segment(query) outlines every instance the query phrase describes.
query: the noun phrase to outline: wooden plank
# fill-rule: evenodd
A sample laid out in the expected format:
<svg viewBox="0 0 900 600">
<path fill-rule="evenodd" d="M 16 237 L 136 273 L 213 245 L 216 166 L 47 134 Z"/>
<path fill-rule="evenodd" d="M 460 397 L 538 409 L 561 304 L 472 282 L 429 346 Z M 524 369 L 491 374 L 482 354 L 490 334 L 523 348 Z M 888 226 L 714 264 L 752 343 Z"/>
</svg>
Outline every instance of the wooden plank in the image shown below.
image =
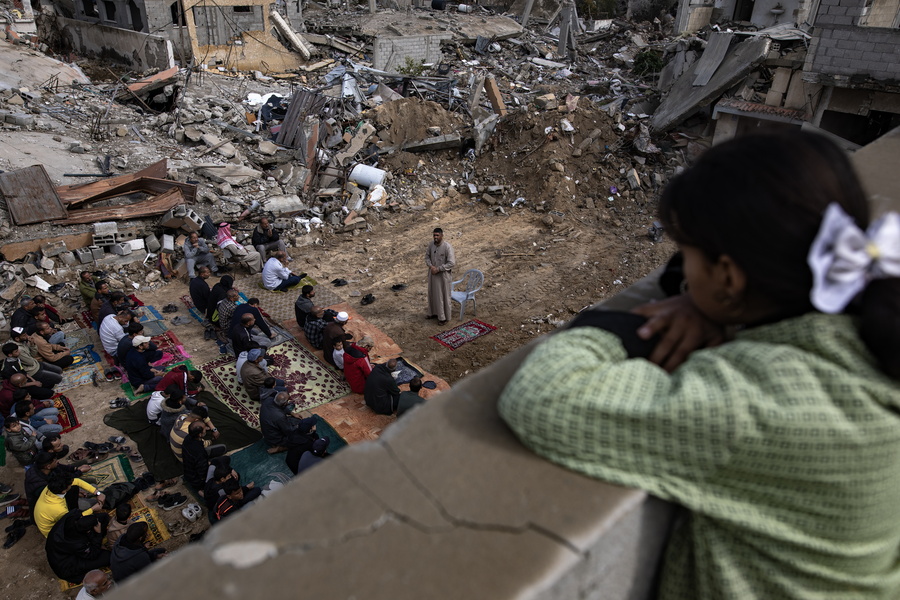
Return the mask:
<svg viewBox="0 0 900 600">
<path fill-rule="evenodd" d="M 81 198 L 88 198 L 98 193 L 105 192 L 111 188 L 142 177 L 166 178 L 167 160 L 163 159 L 136 173 L 116 177 L 106 178 L 91 182 L 56 187 L 55 190 L 61 201 L 66 204 L 77 202 Z"/>
<path fill-rule="evenodd" d="M 90 223 L 100 221 L 133 219 L 159 215 L 180 204 L 185 204 L 185 198 L 180 188 L 174 187 L 159 195 L 142 202 L 121 206 L 89 208 L 69 211 L 69 218 L 56 222 L 63 225 Z"/>
<path fill-rule="evenodd" d="M 174 188 L 179 188 L 188 202 L 194 202 L 196 195 L 196 185 L 183 183 L 171 180 L 148 177 L 141 177 L 136 179 L 125 182 L 118 186 L 114 186 L 86 198 L 79 198 L 65 202 L 71 207 L 138 192 L 143 192 L 154 195 L 160 194 Z"/>
<path fill-rule="evenodd" d="M 14 224 L 19 225 L 33 224 L 66 217 L 67 213 L 65 207 L 56 193 L 45 167 L 39 164 L 14 171 L 0 174 L 0 193 L 5 198 L 7 207 Z"/>
<path fill-rule="evenodd" d="M 16 261 L 22 258 L 30 252 L 35 252 L 39 250 L 43 244 L 61 241 L 66 242 L 66 247 L 70 250 L 85 247 L 92 244 L 92 235 L 89 231 L 84 233 L 61 236 L 48 237 L 11 243 L 1 246 L 0 251 L 7 261 Z"/>
<path fill-rule="evenodd" d="M 712 34 L 705 50 L 699 61 L 695 71 L 696 75 L 692 86 L 704 86 L 708 83 L 719 67 L 726 55 L 734 35 L 733 33 L 716 32 Z"/>
</svg>

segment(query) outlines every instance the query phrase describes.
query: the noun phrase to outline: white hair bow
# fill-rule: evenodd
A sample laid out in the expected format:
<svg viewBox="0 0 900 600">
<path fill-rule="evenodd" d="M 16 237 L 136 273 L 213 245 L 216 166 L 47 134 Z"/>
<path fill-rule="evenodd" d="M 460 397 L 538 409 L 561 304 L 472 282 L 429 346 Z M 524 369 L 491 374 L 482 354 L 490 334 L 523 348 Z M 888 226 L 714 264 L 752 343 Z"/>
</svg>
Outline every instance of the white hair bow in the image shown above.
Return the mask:
<svg viewBox="0 0 900 600">
<path fill-rule="evenodd" d="M 872 223 L 864 233 L 838 204 L 833 203 L 828 206 L 818 234 L 809 251 L 808 262 L 813 274 L 813 287 L 811 293 L 811 301 L 815 308 L 825 313 L 840 313 L 870 280 L 891 277 L 900 277 L 900 215 L 890 212 Z"/>
</svg>

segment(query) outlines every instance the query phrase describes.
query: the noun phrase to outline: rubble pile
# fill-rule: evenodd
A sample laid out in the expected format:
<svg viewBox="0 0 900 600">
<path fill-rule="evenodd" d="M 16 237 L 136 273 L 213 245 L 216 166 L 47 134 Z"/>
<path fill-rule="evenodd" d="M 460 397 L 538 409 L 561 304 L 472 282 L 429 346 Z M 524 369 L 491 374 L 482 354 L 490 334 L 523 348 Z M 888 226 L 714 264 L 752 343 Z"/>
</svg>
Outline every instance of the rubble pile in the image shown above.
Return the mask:
<svg viewBox="0 0 900 600">
<path fill-rule="evenodd" d="M 571 216 L 584 223 L 620 227 L 637 220 L 642 234 L 655 230 L 651 200 L 668 178 L 709 143 L 701 138 L 704 126 L 661 135 L 722 97 L 789 110 L 791 71 L 804 60 L 802 32 L 779 30 L 780 41 L 707 27 L 697 35 L 673 37 L 671 17 L 642 23 L 581 19 L 564 11 L 527 29 L 480 6 L 473 16 L 444 11 L 381 12 L 373 16 L 356 9 L 324 10 L 313 2 L 306 16 L 306 32 L 294 32 L 282 19 L 278 28 L 297 48 L 311 48 L 308 67 L 297 73 L 238 72 L 210 65 L 210 71 L 173 67 L 141 78 L 127 77 L 68 86 L 55 80 L 0 91 L 0 116 L 5 130 L 43 131 L 68 144 L 69 153 L 96 155 L 96 173 L 65 173 L 66 177 L 131 178 L 121 194 L 77 197 L 79 186 L 56 186 L 56 192 L 69 214 L 44 222 L 0 218 L 0 238 L 8 261 L 0 265 L 3 300 L 15 300 L 26 284 L 67 298 L 74 269 L 114 265 L 126 286 L 159 285 L 161 260 L 182 275 L 181 236 L 196 230 L 208 236 L 218 221 L 233 221 L 239 243 L 248 237 L 253 219 L 270 214 L 287 242 L 298 247 L 334 235 L 358 236 L 395 211 L 439 211 L 451 206 L 479 206 L 495 216 L 532 210 L 547 228 Z M 367 50 L 378 41 L 378 28 L 396 36 L 409 29 L 446 34 L 440 60 L 430 63 L 410 60 L 386 70 L 374 68 Z M 8 251 L 22 241 L 70 235 L 59 252 L 32 242 L 26 251 Z M 97 223 L 128 221 L 104 237 L 96 232 Z M 477 28 L 498 19 L 498 32 L 488 37 Z M 149 175 L 139 169 L 159 164 L 162 171 Z M 734 68 L 716 70 L 722 61 L 737 60 Z"/>
</svg>

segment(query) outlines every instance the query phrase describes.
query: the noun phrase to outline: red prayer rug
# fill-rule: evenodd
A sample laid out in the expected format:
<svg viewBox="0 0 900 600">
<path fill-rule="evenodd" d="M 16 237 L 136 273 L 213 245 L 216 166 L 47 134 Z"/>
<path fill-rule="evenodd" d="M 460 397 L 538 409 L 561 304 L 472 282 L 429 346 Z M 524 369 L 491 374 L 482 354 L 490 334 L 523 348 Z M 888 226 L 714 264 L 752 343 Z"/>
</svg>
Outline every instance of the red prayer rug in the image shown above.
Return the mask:
<svg viewBox="0 0 900 600">
<path fill-rule="evenodd" d="M 453 350 L 457 349 L 464 344 L 493 331 L 497 328 L 478 320 L 473 319 L 454 328 L 440 333 L 430 338 Z"/>
<path fill-rule="evenodd" d="M 62 394 L 55 394 L 52 398 L 55 407 L 59 412 L 58 417 L 58 422 L 63 428 L 61 433 L 66 433 L 80 427 L 81 425 L 77 418 L 75 409 L 70 399 Z"/>
</svg>

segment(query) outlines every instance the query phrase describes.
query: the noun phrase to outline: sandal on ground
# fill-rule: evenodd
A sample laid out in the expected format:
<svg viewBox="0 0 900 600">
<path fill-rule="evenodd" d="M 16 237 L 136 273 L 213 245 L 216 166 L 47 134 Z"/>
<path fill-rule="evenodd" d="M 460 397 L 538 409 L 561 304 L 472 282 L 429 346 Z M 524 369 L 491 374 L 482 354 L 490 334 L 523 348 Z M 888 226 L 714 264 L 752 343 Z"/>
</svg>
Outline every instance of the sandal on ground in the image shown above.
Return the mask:
<svg viewBox="0 0 900 600">
<path fill-rule="evenodd" d="M 144 461 L 142 455 L 135 451 L 128 454 L 128 457 L 132 462 L 137 463 L 143 463 Z"/>
<path fill-rule="evenodd" d="M 125 444 L 123 443 L 126 441 L 125 437 L 121 436 L 111 436 L 108 438 L 108 442 L 117 445 Z"/>
<path fill-rule="evenodd" d="M 91 452 L 87 449 L 82 447 L 75 450 L 68 458 L 69 463 L 76 462 L 86 460 L 89 456 Z"/>
<path fill-rule="evenodd" d="M 177 477 L 160 482 L 156 483 L 154 489 L 161 490 L 169 488 L 177 484 L 179 480 Z"/>
</svg>

